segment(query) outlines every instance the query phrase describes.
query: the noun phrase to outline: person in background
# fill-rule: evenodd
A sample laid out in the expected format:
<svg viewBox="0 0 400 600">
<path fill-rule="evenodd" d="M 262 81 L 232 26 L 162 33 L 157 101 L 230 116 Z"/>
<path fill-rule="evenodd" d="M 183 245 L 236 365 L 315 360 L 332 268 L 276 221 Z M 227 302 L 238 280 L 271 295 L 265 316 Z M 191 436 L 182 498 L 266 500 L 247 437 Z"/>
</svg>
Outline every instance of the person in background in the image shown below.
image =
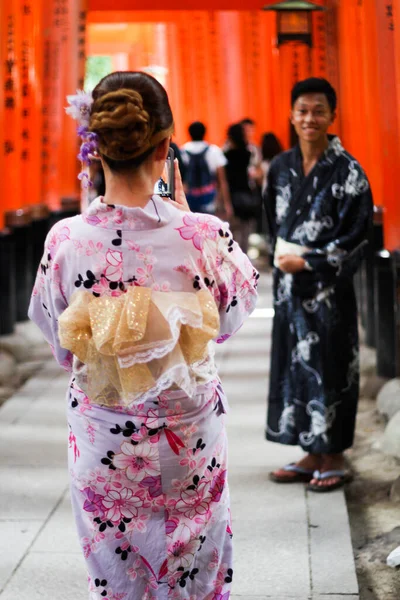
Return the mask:
<svg viewBox="0 0 400 600">
<path fill-rule="evenodd" d="M 256 305 L 258 273 L 234 241 L 228 226 L 213 215 L 190 213 L 177 167 L 175 200 L 164 199 L 152 192 L 165 167 L 174 122 L 166 91 L 156 79 L 142 72 L 115 72 L 103 78 L 90 95 L 82 93 L 69 97 L 71 115 L 77 117 L 84 140 L 82 154 L 95 146 L 103 166 L 106 182 L 104 197 L 97 197 L 81 215 L 59 221 L 49 232 L 31 300 L 29 317 L 40 327 L 59 364 L 71 374 L 66 397 L 68 405 L 70 489 L 74 515 L 87 567 L 90 599 L 159 600 L 229 598 L 232 581 L 232 537 L 227 472 L 226 398 L 215 366 L 213 340 L 222 343 L 236 332 Z"/>
<path fill-rule="evenodd" d="M 171 140 L 170 145 L 170 146 L 174 152 L 175 157 L 178 161 L 179 168 L 182 180 L 184 180 L 185 177 L 186 167 L 182 157 L 182 153 L 180 149 L 176 143 L 172 141 Z"/>
<path fill-rule="evenodd" d="M 183 179 L 188 203 L 191 209 L 196 212 L 213 214 L 220 208 L 228 220 L 233 214 L 229 191 L 225 173 L 226 159 L 221 149 L 213 144 L 209 144 L 205 141 L 206 129 L 204 124 L 198 121 L 191 123 L 188 129 L 191 140 L 182 146 L 182 158 L 185 165 L 185 175 Z"/>
<path fill-rule="evenodd" d="M 275 313 L 273 327 L 267 429 L 267 440 L 289 445 L 300 445 L 306 454 L 302 459 L 270 474 L 271 479 L 279 483 L 308 482 L 308 489 L 315 492 L 328 492 L 344 485 L 352 477 L 345 467 L 344 451 L 353 445 L 359 390 L 359 350 L 357 312 L 353 276 L 360 264 L 372 221 L 373 203 L 368 180 L 358 161 L 344 149 L 338 137 L 327 134 L 335 119 L 337 101 L 336 92 L 326 79 L 310 78 L 296 84 L 292 91 L 291 106 L 291 120 L 299 137 L 299 145 L 274 158 L 270 166 L 264 200 L 275 248 L 273 293 Z"/>
<path fill-rule="evenodd" d="M 255 193 L 252 184 L 249 173 L 249 169 L 251 158 L 251 153 L 248 147 L 242 124 L 235 124 L 230 126 L 227 133 L 228 139 L 225 154 L 227 161 L 226 172 L 234 213 L 237 220 L 237 224 L 235 230 L 235 236 L 244 253 L 247 253 L 248 249 L 249 237 L 252 228 L 252 224 L 259 211 L 259 195 Z"/>
<path fill-rule="evenodd" d="M 273 158 L 279 154 L 282 153 L 283 149 L 278 139 L 272 132 L 268 132 L 262 136 L 261 145 L 261 165 L 262 177 L 261 184 L 262 192 L 264 193 L 266 189 L 267 185 L 267 178 L 270 165 Z"/>
<path fill-rule="evenodd" d="M 263 175 L 261 163 L 261 153 L 260 148 L 255 142 L 256 124 L 254 120 L 250 118 L 243 118 L 240 122 L 243 128 L 248 150 L 250 151 L 251 157 L 249 167 L 249 177 L 250 185 L 254 195 L 258 195 L 258 204 L 259 208 L 257 212 L 254 216 L 252 230 L 260 234 L 265 233 L 265 212 L 263 209 L 261 194 L 261 184 Z"/>
<path fill-rule="evenodd" d="M 275 156 L 281 153 L 283 149 L 278 139 L 271 131 L 263 135 L 261 141 L 261 156 L 262 160 L 260 166 L 259 176 L 257 181 L 261 196 L 265 192 L 267 185 L 267 180 L 270 163 Z M 273 264 L 272 237 L 269 232 L 267 219 L 264 205 L 261 201 L 261 222 L 259 226 L 258 232 L 264 235 L 267 243 L 269 258 L 269 262 L 272 267 Z"/>
<path fill-rule="evenodd" d="M 244 135 L 248 149 L 251 153 L 250 168 L 254 170 L 251 174 L 252 179 L 255 181 L 257 180 L 258 171 L 260 167 L 261 163 L 261 152 L 259 147 L 254 141 L 255 136 L 256 124 L 254 120 L 250 118 L 243 118 L 239 124 L 243 126 Z"/>
</svg>

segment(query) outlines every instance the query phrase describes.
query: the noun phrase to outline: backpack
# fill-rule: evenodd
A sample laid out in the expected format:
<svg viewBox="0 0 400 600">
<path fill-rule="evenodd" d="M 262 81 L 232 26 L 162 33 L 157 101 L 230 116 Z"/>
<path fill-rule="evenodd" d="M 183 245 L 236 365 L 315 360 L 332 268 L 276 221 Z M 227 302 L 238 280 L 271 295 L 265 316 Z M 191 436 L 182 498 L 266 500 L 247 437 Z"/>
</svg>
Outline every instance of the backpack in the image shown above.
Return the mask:
<svg viewBox="0 0 400 600">
<path fill-rule="evenodd" d="M 186 195 L 191 210 L 195 212 L 210 212 L 211 206 L 215 198 L 216 192 L 216 184 L 215 177 L 211 172 L 206 157 L 209 146 L 207 145 L 204 150 L 199 153 L 191 153 L 186 150 L 189 160 L 187 167 L 186 166 L 185 181 L 187 190 Z"/>
</svg>

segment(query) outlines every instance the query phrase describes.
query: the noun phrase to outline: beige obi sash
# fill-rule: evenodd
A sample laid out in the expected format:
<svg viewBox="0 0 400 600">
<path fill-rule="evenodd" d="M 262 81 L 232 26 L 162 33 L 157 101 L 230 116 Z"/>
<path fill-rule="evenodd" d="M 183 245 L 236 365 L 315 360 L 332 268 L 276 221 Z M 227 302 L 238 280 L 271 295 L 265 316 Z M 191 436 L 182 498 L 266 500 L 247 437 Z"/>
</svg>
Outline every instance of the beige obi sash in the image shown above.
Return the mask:
<svg viewBox="0 0 400 600">
<path fill-rule="evenodd" d="M 96 298 L 90 292 L 78 291 L 72 297 L 70 305 L 58 319 L 60 344 L 74 354 L 74 372 L 77 377 L 77 382 L 93 403 L 109 406 L 124 406 L 156 396 L 166 389 L 181 389 L 190 396 L 195 392 L 196 386 L 215 377 L 216 373 L 209 342 L 218 335 L 219 327 L 219 314 L 214 300 L 209 290 L 202 290 L 197 293 L 179 292 L 157 292 L 145 287 L 130 287 L 127 292 L 118 297 L 105 296 Z"/>
</svg>

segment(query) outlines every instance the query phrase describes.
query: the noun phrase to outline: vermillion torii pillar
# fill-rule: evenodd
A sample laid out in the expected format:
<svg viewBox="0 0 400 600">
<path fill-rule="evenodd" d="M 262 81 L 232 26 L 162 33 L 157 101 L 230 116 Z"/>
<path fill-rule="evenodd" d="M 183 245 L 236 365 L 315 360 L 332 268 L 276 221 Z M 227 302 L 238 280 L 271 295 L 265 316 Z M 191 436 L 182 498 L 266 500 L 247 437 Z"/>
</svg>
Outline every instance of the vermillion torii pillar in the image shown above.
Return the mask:
<svg viewBox="0 0 400 600">
<path fill-rule="evenodd" d="M 0 41 L 1 49 L 0 54 L 2 58 L 1 64 L 2 84 L 2 106 L 0 112 L 3 116 L 2 139 L 1 149 L 2 155 L 2 207 L 4 211 L 18 209 L 21 205 L 21 139 L 20 135 L 21 129 L 21 97 L 20 88 L 21 84 L 18 53 L 21 46 L 21 21 L 20 0 L 11 0 L 2 4 L 1 13 L 1 30 Z"/>
<path fill-rule="evenodd" d="M 60 195 L 62 204 L 70 206 L 80 201 L 80 187 L 77 176 L 80 167 L 77 158 L 79 150 L 79 142 L 76 132 L 76 122 L 66 114 L 64 108 L 67 104 L 66 97 L 71 94 L 75 94 L 78 89 L 83 89 L 85 62 L 86 25 L 87 0 L 67 0 L 65 4 L 66 12 L 63 33 L 63 51 L 68 67 L 64 69 L 62 89 L 62 101 L 61 105 L 62 111 L 61 117 L 62 121 L 62 142 L 59 155 Z"/>
<path fill-rule="evenodd" d="M 42 132 L 42 74 L 43 50 L 41 33 L 43 0 L 26 0 L 20 3 L 21 21 L 21 44 L 19 50 L 20 59 L 19 64 L 20 69 L 21 109 L 20 134 L 21 140 L 21 191 L 23 203 L 35 206 L 42 202 L 41 177 L 41 150 L 40 143 Z"/>
<path fill-rule="evenodd" d="M 383 146 L 383 156 L 385 175 L 383 182 L 383 200 L 385 208 L 385 245 L 389 250 L 400 249 L 400 222 L 399 199 L 398 173 L 400 154 L 399 144 L 400 132 L 396 80 L 397 73 L 396 68 L 395 35 L 400 33 L 395 31 L 394 8 L 393 2 L 382 2 L 376 0 L 377 40 L 378 44 L 376 58 L 378 65 L 379 86 L 381 101 L 380 121 Z"/>
<path fill-rule="evenodd" d="M 56 210 L 60 208 L 60 177 L 59 168 L 60 164 L 59 157 L 62 139 L 63 71 L 66 67 L 63 52 L 63 31 L 65 18 L 66 0 L 49 0 L 43 13 L 44 51 L 43 80 L 43 107 L 42 164 L 42 183 L 44 200 L 51 210 Z"/>
</svg>

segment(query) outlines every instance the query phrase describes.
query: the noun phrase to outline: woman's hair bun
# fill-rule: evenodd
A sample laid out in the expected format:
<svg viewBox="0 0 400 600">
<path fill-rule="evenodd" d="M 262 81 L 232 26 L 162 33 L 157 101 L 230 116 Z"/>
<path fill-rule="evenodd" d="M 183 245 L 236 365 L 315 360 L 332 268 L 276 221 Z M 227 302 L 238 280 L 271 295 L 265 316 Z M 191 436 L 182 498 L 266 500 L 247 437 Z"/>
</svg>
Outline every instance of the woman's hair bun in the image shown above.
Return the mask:
<svg viewBox="0 0 400 600">
<path fill-rule="evenodd" d="M 147 73 L 131 71 L 118 71 L 105 76 L 97 85 L 93 91 L 93 104 L 91 109 L 89 129 L 98 136 L 98 146 L 99 152 L 105 162 L 112 171 L 122 173 L 130 173 L 141 165 L 160 142 L 172 135 L 174 128 L 173 117 L 166 91 L 156 79 Z"/>
<path fill-rule="evenodd" d="M 123 88 L 106 93 L 95 100 L 92 107 L 90 121 L 90 130 L 98 135 L 99 153 L 115 161 L 127 160 L 138 156 L 150 148 L 155 127 L 149 114 L 145 109 L 142 96 L 137 90 Z"/>
</svg>

